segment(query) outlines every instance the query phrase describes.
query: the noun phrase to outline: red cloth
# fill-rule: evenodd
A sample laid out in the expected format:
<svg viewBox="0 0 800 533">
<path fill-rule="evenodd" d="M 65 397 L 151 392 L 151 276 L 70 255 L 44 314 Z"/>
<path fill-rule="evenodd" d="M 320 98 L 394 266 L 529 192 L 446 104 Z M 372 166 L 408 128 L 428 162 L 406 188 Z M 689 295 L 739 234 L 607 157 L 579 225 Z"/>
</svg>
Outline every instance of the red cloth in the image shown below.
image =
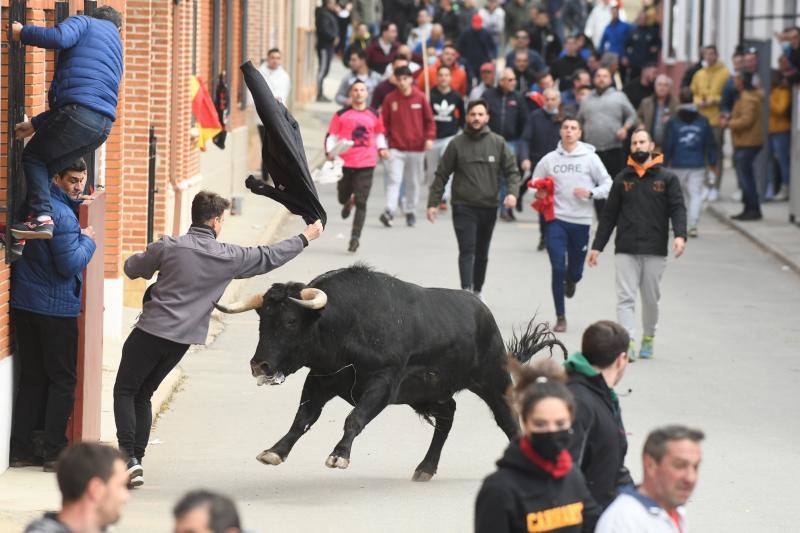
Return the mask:
<svg viewBox="0 0 800 533">
<path fill-rule="evenodd" d="M 548 176 L 544 178 L 529 182 L 529 188 L 533 188 L 539 190 L 545 190 L 548 195 L 544 198 L 538 198 L 534 200 L 531 205 L 535 210 L 543 214 L 547 222 L 551 221 L 555 219 L 554 204 L 554 183 L 553 178 Z"/>
<path fill-rule="evenodd" d="M 527 98 L 533 102 L 540 108 L 544 108 L 545 106 L 544 96 L 541 92 L 533 91 L 526 95 Z"/>
<path fill-rule="evenodd" d="M 519 442 L 521 450 L 526 457 L 537 466 L 549 474 L 556 479 L 562 478 L 568 474 L 573 465 L 573 461 L 569 452 L 565 449 L 561 451 L 555 463 L 544 458 L 537 454 L 526 437 L 521 437 Z"/>
<path fill-rule="evenodd" d="M 435 140 L 436 130 L 431 107 L 421 92 L 412 86 L 412 93 L 405 97 L 400 90 L 396 90 L 387 95 L 382 105 L 380 112 L 387 138 L 388 147 L 402 151 L 415 152 L 424 152 L 426 140 Z"/>
</svg>

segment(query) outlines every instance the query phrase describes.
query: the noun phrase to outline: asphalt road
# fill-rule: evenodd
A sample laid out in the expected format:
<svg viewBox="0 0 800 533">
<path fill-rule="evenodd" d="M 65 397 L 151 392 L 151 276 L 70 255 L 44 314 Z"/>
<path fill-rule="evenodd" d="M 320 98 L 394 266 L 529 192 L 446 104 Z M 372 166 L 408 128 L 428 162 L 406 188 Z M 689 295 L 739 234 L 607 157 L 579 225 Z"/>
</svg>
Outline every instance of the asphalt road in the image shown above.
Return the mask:
<svg viewBox="0 0 800 533">
<path fill-rule="evenodd" d="M 433 430 L 406 406 L 391 407 L 377 417 L 355 442 L 349 470 L 326 469 L 324 461 L 340 437 L 348 405 L 337 399 L 328 404 L 319 421 L 297 444 L 287 462 L 277 467 L 261 465 L 254 457 L 283 436 L 294 416 L 305 372 L 298 372 L 278 387 L 257 387 L 247 365 L 257 342 L 257 315 L 252 312 L 229 317 L 226 331 L 210 347 L 184 360 L 186 382 L 157 426 L 144 462 L 146 485 L 135 492 L 117 531 L 168 531 L 171 506 L 187 489 L 206 487 L 229 494 L 238 502 L 246 527 L 260 532 L 355 531 L 469 531 L 472 527 L 474 496 L 507 443 L 485 405 L 468 391 L 458 395 L 455 422 L 433 482 L 411 483 L 411 473 L 426 451 Z M 670 261 L 663 281 L 662 316 L 653 360 L 634 363 L 619 388 L 630 444 L 628 464 L 637 479 L 640 474 L 640 451 L 645 434 L 655 426 L 677 421 L 699 427 L 707 432 L 700 483 L 688 507 L 692 531 L 787 531 L 796 525 L 794 488 L 800 465 L 797 443 L 800 439 L 800 363 L 796 358 L 800 334 L 800 279 L 731 230 L 707 216 L 701 221 L 701 237 L 690 242 L 684 258 Z M 308 281 L 321 272 L 362 261 L 402 279 L 428 286 L 457 287 L 456 243 L 448 214 L 432 225 L 421 219 L 416 228 L 382 228 L 378 222 L 383 193 L 382 177 L 377 175 L 361 249 L 356 255 L 345 253 L 350 224 L 340 221 L 332 184 L 320 188 L 331 219 L 326 233 L 294 261 L 273 273 L 250 281 L 251 291 L 264 291 L 273 281 Z M 484 294 L 505 337 L 535 314 L 545 320 L 554 320 L 546 255 L 535 251 L 537 229 L 529 207 L 517 223 L 497 223 Z M 581 330 L 595 319 L 614 318 L 613 257 L 605 253 L 598 268 L 588 271 L 567 308 L 570 329 L 562 338 L 571 350 L 578 349 Z M 282 230 L 286 236 L 301 231 L 302 223 L 295 219 Z M 252 210 L 267 199 L 252 197 L 246 206 Z"/>
</svg>

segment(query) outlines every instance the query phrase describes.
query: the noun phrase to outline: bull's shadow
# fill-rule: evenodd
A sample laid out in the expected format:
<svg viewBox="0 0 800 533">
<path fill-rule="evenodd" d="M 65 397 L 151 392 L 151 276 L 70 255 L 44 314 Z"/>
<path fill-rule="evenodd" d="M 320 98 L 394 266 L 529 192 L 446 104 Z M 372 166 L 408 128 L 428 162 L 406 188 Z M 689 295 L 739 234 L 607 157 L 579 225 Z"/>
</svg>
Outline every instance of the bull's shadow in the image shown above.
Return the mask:
<svg viewBox="0 0 800 533">
<path fill-rule="evenodd" d="M 523 363 L 545 348 L 564 347 L 545 324 L 531 323 L 506 346 L 490 310 L 473 294 L 460 290 L 421 287 L 358 264 L 326 273 L 305 284 L 299 283 L 275 284 L 264 294 L 217 309 L 230 314 L 256 309 L 260 319 L 258 346 L 250 362 L 252 373 L 259 383 L 276 385 L 304 366 L 309 368 L 296 416 L 288 432 L 277 442 L 256 457 L 263 464 L 278 465 L 285 461 L 295 443 L 317 421 L 325 404 L 337 395 L 354 406 L 344 423 L 344 435 L 327 458 L 326 465 L 331 468 L 348 468 L 353 440 L 375 416 L 390 404 L 407 404 L 435 427 L 428 451 L 411 478 L 416 481 L 429 481 L 436 472 L 442 448 L 451 429 L 456 409 L 455 393 L 467 389 L 482 399 L 491 410 L 498 425 L 510 440 L 516 437 L 519 429 L 506 395 L 512 381 L 506 367 L 510 356 Z"/>
</svg>

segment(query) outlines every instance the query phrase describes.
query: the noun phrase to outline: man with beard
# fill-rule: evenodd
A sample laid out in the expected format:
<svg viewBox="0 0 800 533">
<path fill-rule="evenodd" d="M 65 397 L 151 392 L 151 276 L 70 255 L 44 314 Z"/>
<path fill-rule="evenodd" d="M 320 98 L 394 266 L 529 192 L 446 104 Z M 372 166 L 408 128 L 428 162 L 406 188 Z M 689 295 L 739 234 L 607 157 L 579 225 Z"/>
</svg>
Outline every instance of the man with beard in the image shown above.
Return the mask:
<svg viewBox="0 0 800 533">
<path fill-rule="evenodd" d="M 655 64 L 647 64 L 641 71 L 640 75 L 636 78 L 632 80 L 623 87 L 623 91 L 629 100 L 634 109 L 638 109 L 644 99 L 653 95 L 654 91 L 654 83 L 657 76 L 657 68 Z"/>
<path fill-rule="evenodd" d="M 365 81 L 357 80 L 351 85 L 348 98 L 351 104 L 339 110 L 334 116 L 330 125 L 326 139 L 326 151 L 329 152 L 328 159 L 332 160 L 333 156 L 330 152 L 338 142 L 344 139 L 353 141 L 353 145 L 340 155 L 344 162 L 342 179 L 337 182 L 338 201 L 343 205 L 341 213 L 343 219 L 347 219 L 355 206 L 355 212 L 348 251 L 355 252 L 358 248 L 366 214 L 366 204 L 370 192 L 378 153 L 384 160 L 389 157 L 382 121 L 375 110 L 367 107 L 368 89 Z"/>
<path fill-rule="evenodd" d="M 643 454 L 644 481 L 637 487 L 628 487 L 618 496 L 601 517 L 595 529 L 595 533 L 612 533 L 635 532 L 639 533 L 682 532 L 687 531 L 685 505 L 692 494 L 697 482 L 701 456 L 700 442 L 705 438 L 702 431 L 681 426 L 668 426 L 651 431 L 645 442 Z"/>
<path fill-rule="evenodd" d="M 554 88 L 548 88 L 543 93 L 545 107 L 534 111 L 529 115 L 524 128 L 519 148 L 522 172 L 527 172 L 533 170 L 542 158 L 548 153 L 556 149 L 560 138 L 560 128 L 564 117 L 561 111 L 561 102 L 560 93 Z M 544 215 L 539 212 L 540 240 L 537 250 L 541 251 L 545 249 L 546 237 Z M 528 187 L 529 178 L 520 186 L 518 199 L 517 210 L 520 211 L 522 204 L 521 200 Z"/>
<path fill-rule="evenodd" d="M 594 82 L 595 90 L 581 103 L 577 118 L 582 122 L 585 142 L 593 145 L 609 174 L 615 176 L 624 168 L 625 162 L 623 143 L 627 137 L 629 131 L 636 123 L 637 118 L 635 110 L 624 93 L 617 91 L 612 85 L 611 72 L 606 68 L 598 68 L 594 76 Z M 604 204 L 603 200 L 597 200 L 594 205 L 599 218 Z"/>
<path fill-rule="evenodd" d="M 635 306 L 637 293 L 641 292 L 643 333 L 639 356 L 645 360 L 653 357 L 654 336 L 659 315 L 660 281 L 666 266 L 670 224 L 674 230 L 673 252 L 676 258 L 684 253 L 687 234 L 686 210 L 678 177 L 662 166 L 664 156 L 652 153 L 655 147 L 649 132 L 639 127 L 632 136 L 630 156 L 626 168 L 615 177 L 605 208 L 602 213 L 588 260 L 589 266 L 596 267 L 598 258 L 616 227 L 615 256 L 616 270 L 617 320 L 629 333 L 631 343 L 628 353 L 633 360 L 635 354 L 636 322 Z"/>
<path fill-rule="evenodd" d="M 459 248 L 459 268 L 461 288 L 472 292 L 480 298 L 485 279 L 488 260 L 488 252 L 497 215 L 497 200 L 500 190 L 501 175 L 507 176 L 509 190 L 516 191 L 519 185 L 520 177 L 515 157 L 503 137 L 488 130 L 489 107 L 482 99 L 470 102 L 467 111 L 467 126 L 462 135 L 458 135 L 450 142 L 439 163 L 429 195 L 427 217 L 430 222 L 435 222 L 445 187 L 452 174 L 452 201 L 453 221 Z M 504 199 L 504 208 L 511 209 L 516 205 L 516 197 L 509 193 Z"/>
<path fill-rule="evenodd" d="M 380 35 L 371 42 L 367 47 L 365 52 L 369 69 L 374 71 L 381 75 L 385 73 L 386 68 L 393 60 L 398 53 L 398 49 L 399 45 L 397 41 L 398 33 L 398 26 L 390 22 L 382 22 L 380 29 Z"/>
</svg>

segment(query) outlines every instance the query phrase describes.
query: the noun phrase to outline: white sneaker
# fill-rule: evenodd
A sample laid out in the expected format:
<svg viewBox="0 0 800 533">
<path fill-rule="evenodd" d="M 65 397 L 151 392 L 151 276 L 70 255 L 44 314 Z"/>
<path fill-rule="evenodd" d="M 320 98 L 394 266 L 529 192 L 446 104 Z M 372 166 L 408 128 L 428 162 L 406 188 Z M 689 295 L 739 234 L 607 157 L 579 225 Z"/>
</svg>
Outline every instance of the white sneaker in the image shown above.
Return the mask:
<svg viewBox="0 0 800 533">
<path fill-rule="evenodd" d="M 736 202 L 741 202 L 742 200 L 742 194 L 741 190 L 736 190 L 731 196 L 731 200 L 732 200 Z"/>
<path fill-rule="evenodd" d="M 483 297 L 481 292 L 473 291 L 473 295 L 481 301 L 481 302 L 486 303 L 484 297 Z"/>
<path fill-rule="evenodd" d="M 777 202 L 778 201 L 785 201 L 789 200 L 788 187 L 782 186 L 777 193 L 773 196 L 772 200 Z"/>
<path fill-rule="evenodd" d="M 708 193 L 707 200 L 709 202 L 715 202 L 718 200 L 719 196 L 719 192 L 717 188 L 711 187 L 713 188 L 710 188 Z"/>
<path fill-rule="evenodd" d="M 704 186 L 702 190 L 701 199 L 704 202 L 709 200 L 710 193 L 712 189 L 708 186 Z"/>
</svg>

